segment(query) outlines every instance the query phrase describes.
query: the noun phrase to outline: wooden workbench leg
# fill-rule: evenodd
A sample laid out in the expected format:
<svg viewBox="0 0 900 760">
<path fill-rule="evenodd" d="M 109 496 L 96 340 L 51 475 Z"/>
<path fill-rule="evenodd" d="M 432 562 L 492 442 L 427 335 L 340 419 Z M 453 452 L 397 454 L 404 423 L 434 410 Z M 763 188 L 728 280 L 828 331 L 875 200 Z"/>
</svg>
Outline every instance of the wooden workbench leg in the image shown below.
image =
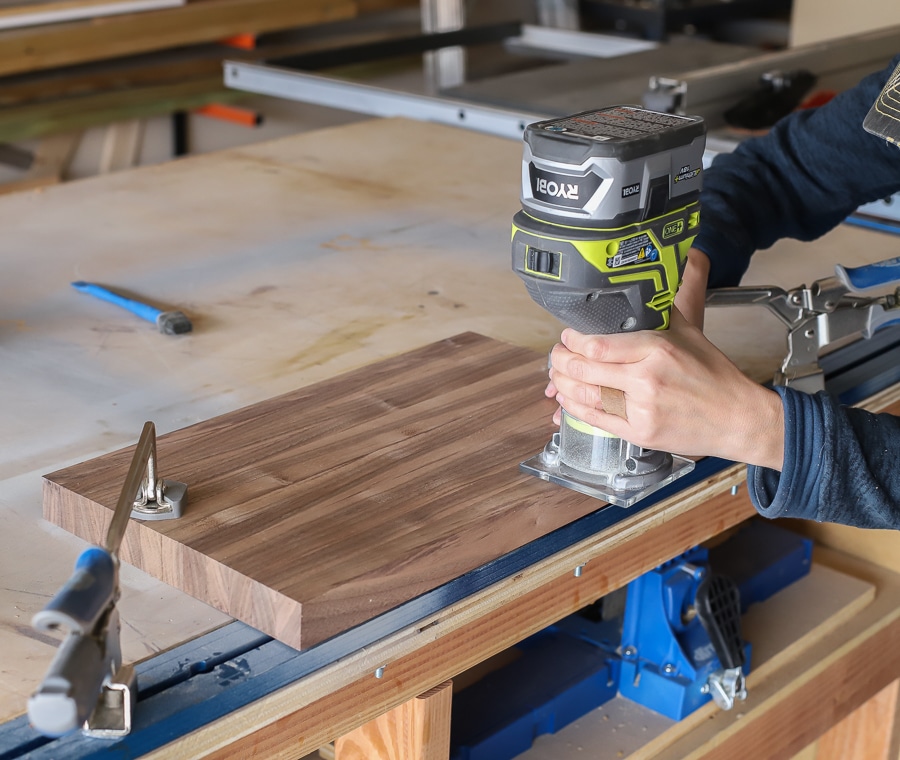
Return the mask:
<svg viewBox="0 0 900 760">
<path fill-rule="evenodd" d="M 450 737 L 450 719 L 452 696 L 452 681 L 447 681 L 336 740 L 335 745 L 335 760 L 445 760 L 449 757 Z"/>
<path fill-rule="evenodd" d="M 819 741 L 815 760 L 896 760 L 897 756 L 898 735 L 897 724 L 899 680 L 889 685 L 824 734 Z"/>
</svg>

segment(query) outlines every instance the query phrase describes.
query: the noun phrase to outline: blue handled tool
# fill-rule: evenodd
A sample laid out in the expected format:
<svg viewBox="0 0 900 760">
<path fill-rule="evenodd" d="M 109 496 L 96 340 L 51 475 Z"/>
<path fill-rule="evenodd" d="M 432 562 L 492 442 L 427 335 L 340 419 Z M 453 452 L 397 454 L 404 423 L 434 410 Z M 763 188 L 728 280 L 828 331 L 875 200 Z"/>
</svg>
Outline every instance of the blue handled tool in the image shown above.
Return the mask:
<svg viewBox="0 0 900 760">
<path fill-rule="evenodd" d="M 173 335 L 186 333 L 192 331 L 192 324 L 189 318 L 181 311 L 164 311 L 148 304 L 125 297 L 97 284 L 80 281 L 72 282 L 73 287 L 82 292 L 115 304 L 129 311 L 145 320 L 156 324 L 162 333 Z"/>
<path fill-rule="evenodd" d="M 96 736 L 120 736 L 129 733 L 136 688 L 133 666 L 122 666 L 119 614 L 116 606 L 120 593 L 118 578 L 118 552 L 129 519 L 139 502 L 145 502 L 149 491 L 163 491 L 163 481 L 157 482 L 155 470 L 155 426 L 149 421 L 144 426 L 110 523 L 104 547 L 92 546 L 79 556 L 72 577 L 44 608 L 34 616 L 32 623 L 38 630 L 51 631 L 61 629 L 67 632 L 40 686 L 28 701 L 28 716 L 35 729 L 46 736 L 59 737 L 81 726 L 90 734 Z"/>
<path fill-rule="evenodd" d="M 836 267 L 836 276 L 817 280 L 810 286 L 802 285 L 787 291 L 776 286 L 720 288 L 708 291 L 706 303 L 711 306 L 759 304 L 768 307 L 788 328 L 788 352 L 775 379 L 775 385 L 787 385 L 812 393 L 824 389 L 824 375 L 818 361 L 825 349 L 859 338 L 869 339 L 880 329 L 900 322 L 900 257 L 854 268 Z M 875 290 L 893 287 L 893 292 L 880 295 L 867 295 Z"/>
<path fill-rule="evenodd" d="M 849 291 L 856 292 L 863 292 L 900 283 L 900 256 L 883 261 L 852 268 L 836 265 L 836 275 Z"/>
</svg>

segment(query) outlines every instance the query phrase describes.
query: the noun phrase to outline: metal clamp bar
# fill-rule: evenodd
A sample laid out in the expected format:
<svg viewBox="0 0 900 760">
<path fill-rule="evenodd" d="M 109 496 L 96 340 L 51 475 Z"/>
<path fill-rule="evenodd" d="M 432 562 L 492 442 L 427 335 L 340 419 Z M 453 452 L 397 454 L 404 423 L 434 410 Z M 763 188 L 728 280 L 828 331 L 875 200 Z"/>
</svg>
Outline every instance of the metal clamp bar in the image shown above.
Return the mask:
<svg viewBox="0 0 900 760">
<path fill-rule="evenodd" d="M 472 104 L 465 101 L 394 91 L 370 85 L 358 84 L 326 76 L 302 73 L 273 66 L 232 61 L 224 61 L 224 81 L 226 86 L 244 91 L 383 117 L 404 117 L 462 127 L 503 137 L 520 139 L 527 124 L 547 118 L 548 114 L 521 112 Z"/>
<path fill-rule="evenodd" d="M 117 502 L 114 513 L 107 532 L 105 547 L 112 555 L 117 556 L 120 545 L 131 514 L 126 507 L 128 502 L 134 503 L 137 495 L 143 488 L 146 475 L 155 479 L 156 440 L 154 423 L 147 421 L 144 426 L 141 433 Z"/>
</svg>

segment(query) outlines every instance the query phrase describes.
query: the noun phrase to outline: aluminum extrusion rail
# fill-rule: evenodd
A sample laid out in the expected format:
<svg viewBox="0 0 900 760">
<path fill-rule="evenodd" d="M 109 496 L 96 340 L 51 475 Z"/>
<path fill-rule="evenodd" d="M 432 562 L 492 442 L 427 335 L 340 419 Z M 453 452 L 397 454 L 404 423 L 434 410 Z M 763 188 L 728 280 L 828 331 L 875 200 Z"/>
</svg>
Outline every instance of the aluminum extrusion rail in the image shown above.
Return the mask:
<svg viewBox="0 0 900 760">
<path fill-rule="evenodd" d="M 465 101 L 386 89 L 377 86 L 355 83 L 333 77 L 306 73 L 272 65 L 225 61 L 223 65 L 225 86 L 249 92 L 382 117 L 404 117 L 462 127 L 502 137 L 520 139 L 527 124 L 547 118 L 548 114 L 515 111 L 469 103 Z"/>
</svg>

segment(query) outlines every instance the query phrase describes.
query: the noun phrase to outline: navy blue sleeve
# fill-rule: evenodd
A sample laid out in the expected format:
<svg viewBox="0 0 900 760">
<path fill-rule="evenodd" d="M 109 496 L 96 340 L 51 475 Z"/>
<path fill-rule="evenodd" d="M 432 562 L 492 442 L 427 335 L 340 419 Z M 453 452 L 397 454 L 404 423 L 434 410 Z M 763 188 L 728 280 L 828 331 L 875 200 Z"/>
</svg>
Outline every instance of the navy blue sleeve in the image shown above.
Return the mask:
<svg viewBox="0 0 900 760">
<path fill-rule="evenodd" d="M 782 399 L 785 416 L 785 456 L 782 472 L 755 466 L 748 467 L 748 485 L 753 506 L 765 517 L 787 517 L 839 523 L 862 528 L 900 529 L 900 418 L 887 414 L 874 414 L 861 410 L 842 406 L 822 391 L 814 396 L 789 388 L 776 388 Z"/>
<path fill-rule="evenodd" d="M 766 136 L 744 140 L 732 154 L 719 154 L 704 175 L 700 232 L 693 244 L 711 259 L 709 287 L 736 286 L 749 265 L 751 255 L 785 237 L 811 241 L 833 228 L 861 204 L 881 199 L 900 191 L 900 149 L 862 129 L 863 119 L 900 60 L 899 54 L 884 71 L 868 76 L 855 87 L 840 94 L 822 107 L 795 112 L 777 123 Z"/>
</svg>

